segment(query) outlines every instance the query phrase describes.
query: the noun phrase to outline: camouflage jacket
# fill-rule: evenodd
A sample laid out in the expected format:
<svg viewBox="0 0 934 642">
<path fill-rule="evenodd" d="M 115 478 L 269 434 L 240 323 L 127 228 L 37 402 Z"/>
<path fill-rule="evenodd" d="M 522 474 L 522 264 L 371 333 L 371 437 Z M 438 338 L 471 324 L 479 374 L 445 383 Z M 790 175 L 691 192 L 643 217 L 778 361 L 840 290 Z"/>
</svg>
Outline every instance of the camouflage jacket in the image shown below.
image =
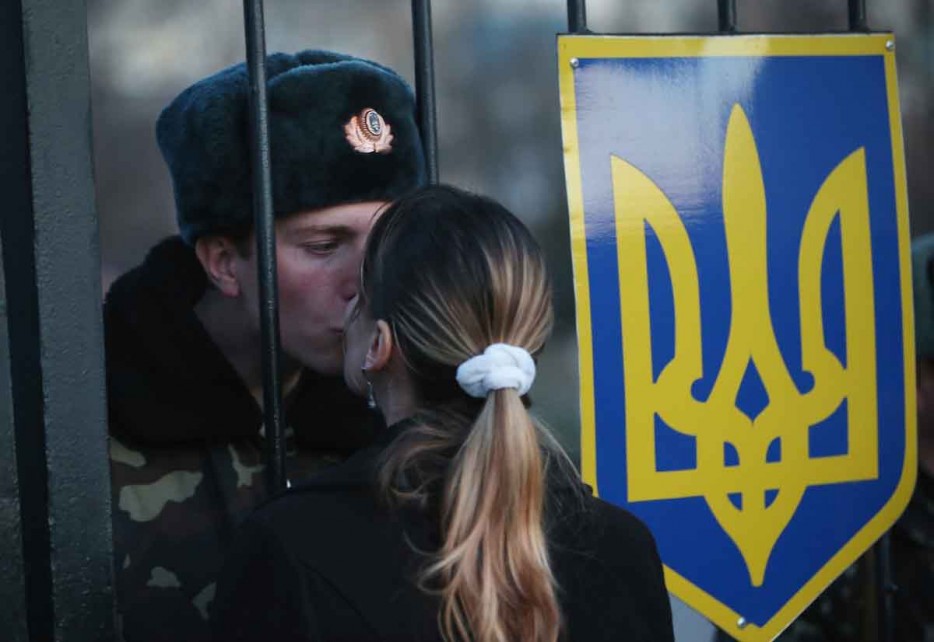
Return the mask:
<svg viewBox="0 0 934 642">
<path fill-rule="evenodd" d="M 258 405 L 196 318 L 192 307 L 207 287 L 202 270 L 191 250 L 175 237 L 153 248 L 145 262 L 119 279 L 109 291 L 104 310 L 107 365 L 117 607 L 124 639 L 128 642 L 164 640 L 209 640 L 209 618 L 216 577 L 236 525 L 264 498 L 262 416 Z M 322 378 L 306 371 L 286 402 L 287 468 L 290 480 L 299 480 L 319 468 L 339 461 L 371 441 L 378 422 L 359 399 L 352 397 L 340 380 Z"/>
</svg>

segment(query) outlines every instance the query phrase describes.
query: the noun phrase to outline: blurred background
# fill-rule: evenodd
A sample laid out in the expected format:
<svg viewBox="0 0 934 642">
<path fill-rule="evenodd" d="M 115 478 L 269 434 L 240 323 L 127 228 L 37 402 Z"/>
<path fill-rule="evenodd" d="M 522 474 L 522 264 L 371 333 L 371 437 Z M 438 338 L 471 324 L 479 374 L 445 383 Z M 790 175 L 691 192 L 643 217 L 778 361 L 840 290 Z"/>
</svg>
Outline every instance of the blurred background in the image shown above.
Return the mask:
<svg viewBox="0 0 934 642">
<path fill-rule="evenodd" d="M 539 415 L 551 426 L 576 460 L 579 455 L 578 390 L 573 290 L 559 114 L 555 34 L 566 30 L 566 3 L 562 0 L 435 0 L 433 11 L 441 180 L 486 194 L 503 202 L 531 227 L 548 254 L 556 292 L 558 328 L 542 362 L 534 402 Z M 155 143 L 154 124 L 159 112 L 177 93 L 200 78 L 244 59 L 242 3 L 235 0 L 87 0 L 93 107 L 93 132 L 104 291 L 116 276 L 141 262 L 149 247 L 177 230 L 169 175 Z M 267 49 L 271 52 L 318 48 L 332 49 L 376 60 L 395 68 L 414 85 L 410 0 L 275 0 L 266 2 Z M 934 102 L 934 0 L 866 0 L 870 28 L 895 31 L 913 236 L 934 229 L 934 182 L 928 178 L 934 166 L 932 106 Z M 599 33 L 714 33 L 717 26 L 716 0 L 590 0 L 587 4 L 589 29 Z M 737 0 L 738 27 L 741 32 L 844 31 L 847 26 L 846 0 Z M 675 609 L 679 640 L 709 640 L 711 628 L 681 607 Z"/>
</svg>

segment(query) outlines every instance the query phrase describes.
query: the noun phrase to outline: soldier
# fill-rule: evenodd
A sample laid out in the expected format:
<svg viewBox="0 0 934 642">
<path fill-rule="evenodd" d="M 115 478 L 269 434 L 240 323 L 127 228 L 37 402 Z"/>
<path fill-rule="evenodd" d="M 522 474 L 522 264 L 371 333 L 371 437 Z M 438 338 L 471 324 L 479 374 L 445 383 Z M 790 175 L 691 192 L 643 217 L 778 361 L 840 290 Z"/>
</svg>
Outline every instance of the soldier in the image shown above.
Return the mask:
<svg viewBox="0 0 934 642">
<path fill-rule="evenodd" d="M 126 641 L 207 639 L 215 578 L 234 527 L 264 497 L 261 363 L 248 130 L 248 77 L 241 63 L 192 85 L 167 106 L 157 121 L 157 139 L 172 175 L 180 234 L 151 249 L 143 264 L 118 279 L 109 291 L 104 307 L 110 424 L 117 604 Z M 424 163 L 415 123 L 412 91 L 396 73 L 376 63 L 328 52 L 306 51 L 294 55 L 272 54 L 267 63 L 271 161 L 279 275 L 280 323 L 289 476 L 293 480 L 340 459 L 369 442 L 378 421 L 365 404 L 348 393 L 342 381 L 342 311 L 356 292 L 364 240 L 382 205 L 424 182 Z"/>
</svg>

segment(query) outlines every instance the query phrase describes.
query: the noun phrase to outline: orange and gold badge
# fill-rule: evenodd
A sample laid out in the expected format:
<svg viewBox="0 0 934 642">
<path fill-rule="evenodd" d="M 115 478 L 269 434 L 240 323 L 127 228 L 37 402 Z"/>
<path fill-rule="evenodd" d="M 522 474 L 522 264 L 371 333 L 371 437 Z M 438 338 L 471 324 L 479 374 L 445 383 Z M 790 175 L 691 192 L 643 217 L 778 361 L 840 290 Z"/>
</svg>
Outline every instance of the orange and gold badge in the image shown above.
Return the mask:
<svg viewBox="0 0 934 642">
<path fill-rule="evenodd" d="M 365 108 L 358 114 L 353 116 L 344 127 L 346 139 L 357 152 L 364 153 L 375 153 L 386 154 L 391 151 L 391 143 L 393 139 L 390 126 L 377 111 L 371 108 Z"/>
</svg>

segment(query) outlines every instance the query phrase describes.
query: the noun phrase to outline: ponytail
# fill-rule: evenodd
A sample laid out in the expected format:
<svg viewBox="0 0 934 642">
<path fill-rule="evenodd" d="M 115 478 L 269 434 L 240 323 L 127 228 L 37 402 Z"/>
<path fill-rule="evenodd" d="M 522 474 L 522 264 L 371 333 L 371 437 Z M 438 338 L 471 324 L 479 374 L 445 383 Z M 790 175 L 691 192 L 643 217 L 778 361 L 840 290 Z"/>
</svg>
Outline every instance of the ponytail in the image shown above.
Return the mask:
<svg viewBox="0 0 934 642">
<path fill-rule="evenodd" d="M 443 543 L 434 560 L 423 572 L 424 584 L 440 586 L 441 604 L 439 623 L 445 639 L 449 641 L 504 642 L 518 640 L 533 642 L 554 642 L 560 627 L 560 616 L 542 523 L 545 488 L 543 462 L 536 428 L 515 389 L 503 389 L 491 392 L 465 441 L 451 463 L 444 487 L 441 511 Z"/>
</svg>

